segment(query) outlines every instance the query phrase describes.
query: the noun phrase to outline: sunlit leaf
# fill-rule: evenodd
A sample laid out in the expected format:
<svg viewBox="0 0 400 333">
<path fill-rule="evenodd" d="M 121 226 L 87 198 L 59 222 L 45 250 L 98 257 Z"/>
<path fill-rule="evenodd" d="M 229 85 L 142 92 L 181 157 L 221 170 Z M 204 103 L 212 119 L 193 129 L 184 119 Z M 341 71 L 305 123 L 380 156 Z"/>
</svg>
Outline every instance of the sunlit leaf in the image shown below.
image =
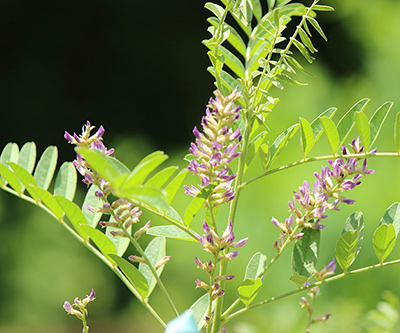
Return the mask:
<svg viewBox="0 0 400 333">
<path fill-rule="evenodd" d="M 61 220 L 61 219 L 63 215 L 63 211 L 62 209 L 53 195 L 47 191 L 37 186 L 30 186 L 31 190 L 36 192 L 36 193 L 42 202 L 44 204 L 49 208 L 51 212 L 53 212 L 57 219 Z"/>
<path fill-rule="evenodd" d="M 38 201 L 39 197 L 38 196 L 35 192 L 31 190 L 30 185 L 34 185 L 35 186 L 37 185 L 36 181 L 32 175 L 21 166 L 12 162 L 8 162 L 8 163 L 21 182 L 22 184 L 21 189 L 21 193 L 23 192 L 25 187 L 27 189 L 29 193 L 35 201 Z"/>
<path fill-rule="evenodd" d="M 179 189 L 183 190 L 182 185 L 188 172 L 188 170 L 186 169 L 182 169 L 174 179 L 168 183 L 168 184 L 165 188 L 165 190 L 167 194 L 166 200 L 168 204 L 170 204 L 177 193 Z"/>
<path fill-rule="evenodd" d="M 115 247 L 111 240 L 105 235 L 101 231 L 94 228 L 89 225 L 81 225 L 82 229 L 85 230 L 85 231 L 96 245 L 99 250 L 108 258 L 108 254 L 117 254 L 116 248 Z"/>
<path fill-rule="evenodd" d="M 66 198 L 60 195 L 55 195 L 55 198 L 58 203 L 63 210 L 65 214 L 76 230 L 82 237 L 82 238 L 86 239 L 88 236 L 87 232 L 82 228 L 82 225 L 87 225 L 87 223 L 86 219 L 81 210 L 77 205 Z"/>
<path fill-rule="evenodd" d="M 22 191 L 21 184 L 18 178 L 9 168 L 2 164 L 0 164 L 0 174 L 5 181 L 18 193 L 22 193 L 20 192 Z"/>
<path fill-rule="evenodd" d="M 164 237 L 156 237 L 149 243 L 145 250 L 145 253 L 150 262 L 153 267 L 165 256 L 166 252 L 166 242 Z M 146 297 L 149 297 L 155 287 L 157 283 L 156 279 L 150 269 L 148 265 L 143 263 L 139 263 L 139 271 L 146 279 L 149 287 L 149 291 Z M 161 265 L 161 267 L 157 269 L 156 273 L 160 276 L 163 270 L 165 265 Z"/>
<path fill-rule="evenodd" d="M 181 229 L 173 225 L 168 225 L 164 226 L 157 226 L 149 228 L 145 233 L 154 236 L 158 236 L 181 240 L 192 241 L 196 242 L 196 240 Z"/>
<path fill-rule="evenodd" d="M 325 116 L 324 116 L 320 118 L 321 123 L 324 129 L 326 135 L 328 139 L 328 142 L 333 153 L 334 154 L 335 154 L 339 146 L 339 139 L 340 141 L 338 130 L 337 130 L 335 125 L 332 120 Z"/>
<path fill-rule="evenodd" d="M 48 146 L 41 156 L 37 165 L 35 169 L 34 177 L 39 187 L 45 190 L 47 190 L 49 186 L 54 175 L 55 170 L 57 162 L 58 151 L 56 146 Z"/>
<path fill-rule="evenodd" d="M 297 131 L 300 125 L 298 124 L 294 124 L 296 125 L 293 125 L 287 129 L 276 138 L 273 143 L 270 147 L 270 154 L 271 158 L 269 163 L 272 164 L 278 156 L 286 147 Z"/>
<path fill-rule="evenodd" d="M 213 3 L 207 2 L 204 7 L 211 11 L 217 18 L 221 21 L 224 11 L 224 8 L 218 5 Z"/>
<path fill-rule="evenodd" d="M 27 173 L 32 173 L 34 167 L 36 162 L 36 144 L 33 142 L 26 142 L 22 147 L 20 151 L 17 164 L 19 165 L 27 171 L 29 172 Z"/>
<path fill-rule="evenodd" d="M 318 260 L 318 256 L 320 240 L 320 230 L 308 228 L 301 229 L 304 234 L 303 237 L 295 241 L 295 243 L 292 255 L 292 273 L 295 275 L 300 275 L 308 278 L 314 273 L 314 269 L 316 264 Z"/>
<path fill-rule="evenodd" d="M 319 24 L 315 19 L 309 16 L 306 16 L 306 18 L 308 21 L 321 36 L 322 36 L 325 41 L 327 41 L 327 38 Z"/>
<path fill-rule="evenodd" d="M 262 285 L 262 282 L 260 278 L 256 278 L 258 279 L 246 279 L 241 285 L 238 289 L 239 296 L 241 301 L 243 302 L 246 307 L 254 300 L 257 295 L 259 290 Z"/>
<path fill-rule="evenodd" d="M 121 229 L 108 226 L 106 229 L 105 234 L 107 238 L 109 238 L 114 245 L 116 249 L 116 254 L 119 256 L 123 256 L 123 255 L 126 251 L 130 243 L 130 242 L 129 238 L 125 237 L 113 236 L 110 231 L 121 231 L 119 230 Z M 131 224 L 127 229 L 127 233 L 131 234 L 132 226 Z M 114 218 L 110 216 L 109 222 L 116 222 Z"/>
<path fill-rule="evenodd" d="M 373 238 L 373 245 L 375 253 L 381 264 L 391 252 L 395 244 L 396 236 L 395 229 L 392 224 L 381 224 L 374 233 Z"/>
<path fill-rule="evenodd" d="M 164 185 L 170 178 L 178 169 L 179 168 L 175 166 L 171 166 L 163 169 L 156 174 L 145 183 L 145 186 L 152 187 L 162 188 Z"/>
<path fill-rule="evenodd" d="M 395 146 L 398 154 L 400 154 L 400 112 L 398 112 L 396 116 L 395 124 L 394 135 Z"/>
<path fill-rule="evenodd" d="M 244 279 L 244 280 L 251 279 L 257 279 L 259 276 L 264 270 L 267 265 L 267 259 L 266 255 L 260 252 L 258 252 L 253 255 L 248 264 L 246 268 Z M 260 276 L 261 280 L 264 278 Z"/>
<path fill-rule="evenodd" d="M 366 150 L 370 146 L 371 134 L 368 119 L 366 115 L 362 112 L 356 112 L 355 117 L 355 121 L 358 133 L 360 137 L 362 143 Z"/>
<path fill-rule="evenodd" d="M 371 134 L 371 141 L 370 145 L 368 149 L 374 144 L 378 136 L 384 122 L 390 110 L 393 105 L 393 102 L 386 102 L 377 109 L 371 118 L 369 122 Z"/>
<path fill-rule="evenodd" d="M 139 271 L 136 267 L 124 259 L 114 254 L 109 254 L 109 255 L 121 269 L 126 276 L 129 280 L 131 284 L 136 290 L 140 295 L 143 299 L 147 296 L 149 289 L 147 281 L 143 275 Z"/>
<path fill-rule="evenodd" d="M 98 189 L 98 187 L 94 185 L 92 185 L 88 190 L 85 197 L 82 207 L 82 211 L 87 221 L 90 226 L 95 227 L 99 221 L 103 213 L 99 212 L 93 212 L 87 209 L 85 206 L 86 205 L 93 207 L 102 207 L 103 204 L 100 198 L 96 197 L 95 193 Z"/>
<path fill-rule="evenodd" d="M 204 319 L 208 311 L 209 301 L 209 295 L 210 294 L 206 293 L 194 302 L 189 309 L 192 313 L 195 319 L 195 321 L 199 330 L 205 325 L 205 323 Z"/>
<path fill-rule="evenodd" d="M 337 242 L 335 250 L 335 257 L 337 262 L 346 274 L 348 268 L 354 260 L 357 248 L 358 238 L 357 231 L 348 230 L 340 236 Z"/>
<path fill-rule="evenodd" d="M 72 201 L 75 195 L 76 188 L 77 182 L 77 173 L 74 165 L 70 162 L 64 162 L 60 168 L 55 181 L 54 195 L 60 195 Z"/>
<path fill-rule="evenodd" d="M 312 63 L 315 58 L 314 58 L 310 55 L 308 50 L 307 49 L 302 43 L 298 41 L 295 38 L 291 38 L 291 41 L 293 41 L 293 43 L 300 52 L 309 63 Z"/>
<path fill-rule="evenodd" d="M 314 138 L 312 128 L 310 124 L 306 119 L 302 118 L 300 118 L 300 122 L 301 136 L 300 135 L 301 141 L 301 145 L 303 154 L 303 158 L 306 158 L 312 149 L 314 145 Z"/>
<path fill-rule="evenodd" d="M 127 199 L 133 201 L 137 202 L 139 204 L 145 204 L 160 211 L 166 210 L 169 206 L 166 200 L 166 192 L 161 189 L 151 187 L 139 186 L 123 186 L 114 190 L 114 194 L 119 197 Z"/>
<path fill-rule="evenodd" d="M 393 225 L 395 231 L 396 237 L 397 238 L 399 234 L 400 228 L 400 203 L 396 202 L 391 205 L 386 211 L 380 221 L 380 225 L 382 224 Z"/>
<path fill-rule="evenodd" d="M 357 233 L 358 239 L 356 247 L 356 251 L 354 256 L 354 260 L 358 255 L 360 251 L 363 242 L 364 222 L 364 218 L 362 212 L 355 212 L 350 216 L 348 217 L 343 228 L 342 233 L 343 234 L 348 231 L 356 231 Z"/>
<path fill-rule="evenodd" d="M 333 117 L 337 109 L 332 107 L 328 109 L 323 112 L 317 117 L 314 120 L 311 124 L 313 134 L 314 138 L 314 144 L 318 141 L 321 136 L 323 132 L 323 127 L 321 121 L 320 123 L 320 118 L 324 116 L 328 117 L 330 120 Z"/>
<path fill-rule="evenodd" d="M 245 164 L 244 171 L 246 171 L 253 159 L 263 141 L 267 133 L 266 131 L 263 131 L 256 136 L 249 145 L 248 148 L 246 155 L 246 159 Z"/>
<path fill-rule="evenodd" d="M 189 226 L 192 221 L 206 201 L 212 192 L 213 188 L 212 186 L 208 186 L 208 187 L 203 188 L 193 199 L 186 209 L 184 215 L 184 223 Z"/>
</svg>

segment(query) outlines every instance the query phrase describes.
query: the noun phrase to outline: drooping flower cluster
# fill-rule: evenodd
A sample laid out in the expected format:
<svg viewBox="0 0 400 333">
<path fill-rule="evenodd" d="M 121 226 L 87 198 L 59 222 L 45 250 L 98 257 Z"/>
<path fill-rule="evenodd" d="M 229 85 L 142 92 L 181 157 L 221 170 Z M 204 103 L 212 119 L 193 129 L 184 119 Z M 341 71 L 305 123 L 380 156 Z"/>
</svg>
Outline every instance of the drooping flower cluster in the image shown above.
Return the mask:
<svg viewBox="0 0 400 333">
<path fill-rule="evenodd" d="M 240 106 L 235 108 L 234 101 L 241 97 L 241 94 L 235 89 L 231 94 L 225 97 L 218 91 L 214 92 L 216 98 L 210 100 L 206 110 L 206 114 L 202 119 L 201 123 L 203 130 L 203 134 L 195 127 L 193 131 L 196 138 L 196 143 L 191 143 L 190 153 L 196 158 L 191 160 L 188 169 L 201 179 L 201 188 L 205 188 L 211 184 L 215 185 L 207 203 L 211 207 L 219 205 L 234 199 L 235 193 L 231 186 L 237 174 L 229 174 L 229 169 L 228 164 L 236 157 L 240 155 L 240 152 L 236 152 L 241 136 L 239 129 L 233 130 L 232 128 L 234 123 L 239 117 Z M 185 186 L 186 193 L 194 197 L 201 191 L 193 185 L 191 187 Z"/>
<path fill-rule="evenodd" d="M 325 316 L 319 317 L 312 317 L 315 305 L 316 298 L 317 298 L 321 290 L 317 287 L 312 287 L 314 288 L 310 288 L 307 294 L 311 299 L 311 305 L 306 297 L 300 297 L 300 305 L 305 308 L 308 314 L 311 319 L 308 324 L 306 332 L 309 332 L 309 326 L 316 323 L 321 322 L 326 322 L 329 318 L 331 314 L 326 314 Z M 316 281 L 321 281 L 330 275 L 334 274 L 336 267 L 335 259 L 333 259 L 319 272 L 314 269 L 314 277 L 318 280 Z M 304 283 L 304 287 L 310 285 L 309 281 Z"/>
<path fill-rule="evenodd" d="M 329 210 L 339 210 L 338 206 L 340 202 L 347 204 L 352 204 L 356 201 L 343 196 L 343 192 L 350 190 L 361 184 L 360 178 L 365 175 L 374 173 L 374 170 L 367 170 L 367 158 L 364 159 L 362 166 L 359 166 L 359 158 L 353 157 L 348 158 L 339 158 L 334 161 L 328 160 L 329 165 L 323 166 L 320 173 L 314 172 L 316 178 L 312 190 L 308 182 L 304 181 L 298 192 L 294 192 L 292 200 L 288 202 L 289 210 L 293 213 L 286 219 L 284 223 L 280 223 L 274 216 L 271 221 L 282 231 L 280 238 L 274 245 L 278 251 L 287 237 L 291 234 L 291 241 L 297 239 L 303 234 L 292 235 L 292 231 L 291 226 L 293 222 L 293 214 L 298 227 L 305 228 L 322 229 L 326 227 L 319 222 L 328 217 L 326 213 Z M 359 138 L 352 140 L 351 147 L 356 155 L 363 151 Z M 351 154 L 343 144 L 342 149 L 343 155 L 347 157 Z M 375 149 L 369 153 L 376 153 Z M 327 202 L 332 198 L 334 202 Z M 295 206 L 299 204 L 299 209 Z"/>
<path fill-rule="evenodd" d="M 211 295 L 212 300 L 214 300 L 218 297 L 223 295 L 225 291 L 221 289 L 218 281 L 225 280 L 230 280 L 235 277 L 232 275 L 214 276 L 215 264 L 225 260 L 231 260 L 238 256 L 238 251 L 228 252 L 224 250 L 236 249 L 246 244 L 248 238 L 247 237 L 236 242 L 234 241 L 235 237 L 233 230 L 232 222 L 230 222 L 220 238 L 214 229 L 209 226 L 205 220 L 203 224 L 204 235 L 198 237 L 200 243 L 203 247 L 204 250 L 212 254 L 214 258 L 214 262 L 210 260 L 208 263 L 203 263 L 200 259 L 196 257 L 195 260 L 197 267 L 203 270 L 213 278 L 213 283 L 210 285 L 197 279 L 195 280 L 196 284 L 196 288 L 203 288 L 208 291 Z M 228 253 L 221 253 L 223 251 Z"/>
<path fill-rule="evenodd" d="M 76 297 L 73 304 L 72 305 L 67 301 L 66 300 L 63 306 L 63 307 L 68 313 L 73 315 L 75 316 L 82 321 L 83 321 L 84 325 L 86 325 L 86 318 L 88 314 L 86 307 L 88 303 L 95 300 L 95 293 L 93 289 L 92 289 L 90 294 L 85 298 L 81 300 Z"/>
</svg>

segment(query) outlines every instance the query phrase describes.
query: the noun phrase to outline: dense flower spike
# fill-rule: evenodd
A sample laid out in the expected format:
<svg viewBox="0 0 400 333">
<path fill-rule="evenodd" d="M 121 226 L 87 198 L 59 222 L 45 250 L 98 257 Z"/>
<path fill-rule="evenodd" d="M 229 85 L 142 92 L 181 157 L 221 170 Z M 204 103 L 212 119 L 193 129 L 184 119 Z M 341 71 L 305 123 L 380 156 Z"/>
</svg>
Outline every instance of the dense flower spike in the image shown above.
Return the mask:
<svg viewBox="0 0 400 333">
<path fill-rule="evenodd" d="M 210 100 L 206 110 L 206 114 L 202 119 L 201 123 L 203 130 L 203 134 L 195 127 L 193 131 L 196 138 L 196 143 L 192 143 L 189 151 L 195 158 L 191 160 L 188 169 L 201 179 L 201 189 L 211 184 L 216 184 L 211 195 L 208 200 L 208 206 L 213 207 L 228 202 L 234 198 L 235 193 L 231 186 L 237 174 L 229 174 L 229 169 L 228 164 L 236 157 L 241 154 L 237 150 L 241 136 L 239 129 L 233 130 L 232 125 L 238 118 L 241 107 L 235 107 L 234 102 L 242 95 L 235 89 L 231 94 L 225 97 L 218 91 L 214 92 L 216 98 Z M 192 185 L 191 187 L 185 186 L 186 193 L 194 197 L 201 191 Z"/>
<path fill-rule="evenodd" d="M 326 227 L 319 222 L 329 216 L 325 213 L 329 210 L 339 210 L 338 204 L 341 202 L 347 204 L 354 204 L 354 200 L 344 197 L 342 193 L 352 189 L 361 184 L 360 178 L 364 175 L 373 174 L 375 170 L 366 170 L 367 162 L 365 158 L 361 167 L 359 165 L 359 158 L 351 157 L 346 160 L 340 157 L 334 161 L 328 160 L 329 166 L 323 166 L 320 173 L 314 172 L 316 178 L 312 190 L 308 181 L 304 181 L 298 192 L 294 192 L 292 200 L 288 202 L 289 210 L 293 213 L 285 221 L 285 223 L 281 223 L 273 216 L 272 221 L 282 232 L 279 240 L 274 244 L 278 251 L 284 242 L 286 236 L 291 236 L 291 241 L 301 237 L 301 234 L 291 235 L 292 232 L 291 225 L 294 217 L 297 225 L 302 228 L 322 229 Z M 359 138 L 352 140 L 350 145 L 356 155 L 364 151 Z M 347 158 L 350 153 L 343 144 L 342 152 Z M 328 203 L 329 198 L 334 200 Z M 370 152 L 375 153 L 376 149 Z M 296 208 L 297 203 L 300 207 Z"/>
</svg>

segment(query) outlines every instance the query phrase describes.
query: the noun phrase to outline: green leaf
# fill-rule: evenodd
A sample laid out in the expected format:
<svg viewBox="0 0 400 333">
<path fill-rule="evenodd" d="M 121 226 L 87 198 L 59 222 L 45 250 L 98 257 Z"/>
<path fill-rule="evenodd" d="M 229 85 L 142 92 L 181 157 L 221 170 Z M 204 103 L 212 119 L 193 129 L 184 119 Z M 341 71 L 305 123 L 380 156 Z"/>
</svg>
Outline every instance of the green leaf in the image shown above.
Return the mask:
<svg viewBox="0 0 400 333">
<path fill-rule="evenodd" d="M 61 219 L 63 215 L 63 211 L 57 201 L 52 194 L 45 190 L 37 186 L 30 186 L 31 190 L 35 192 L 43 203 L 50 209 L 50 211 L 54 213 L 58 220 L 62 220 Z"/>
<path fill-rule="evenodd" d="M 330 6 L 324 5 L 314 5 L 313 7 L 312 5 L 312 10 L 317 11 L 334 11 L 334 8 Z"/>
<path fill-rule="evenodd" d="M 302 287 L 304 284 L 309 278 L 304 276 L 293 274 L 290 276 L 290 280 L 292 281 L 300 287 Z"/>
<path fill-rule="evenodd" d="M 107 238 L 109 238 L 114 245 L 116 249 L 116 254 L 119 256 L 123 256 L 127 249 L 130 243 L 130 242 L 129 238 L 125 237 L 113 236 L 110 231 L 120 231 L 120 229 L 118 228 L 110 227 L 106 227 L 106 229 L 105 234 Z M 131 224 L 127 229 L 127 233 L 131 234 L 132 226 Z M 111 215 L 109 221 L 110 222 L 116 222 L 116 221 Z"/>
<path fill-rule="evenodd" d="M 184 215 L 184 223 L 189 226 L 192 221 L 206 201 L 212 192 L 212 191 L 214 187 L 212 186 L 208 186 L 204 188 L 193 198 L 193 199 L 186 209 Z"/>
<path fill-rule="evenodd" d="M 324 116 L 320 118 L 321 123 L 327 136 L 330 147 L 333 153 L 334 154 L 335 154 L 339 146 L 339 134 L 337 130 L 335 125 L 332 120 L 325 116 Z"/>
<path fill-rule="evenodd" d="M 192 313 L 194 317 L 196 323 L 199 330 L 205 325 L 204 317 L 207 315 L 209 303 L 209 295 L 210 294 L 206 293 L 194 302 L 189 309 Z M 215 303 L 214 301 L 213 306 Z"/>
<path fill-rule="evenodd" d="M 390 110 L 393 105 L 393 102 L 386 102 L 377 109 L 369 121 L 370 128 L 371 134 L 371 141 L 370 146 L 365 150 L 369 150 L 375 142 L 379 134 L 383 124 Z"/>
<path fill-rule="evenodd" d="M 9 183 L 12 188 L 18 193 L 21 193 L 22 191 L 21 184 L 17 176 L 7 167 L 2 164 L 0 164 L 0 174 L 5 181 Z"/>
<path fill-rule="evenodd" d="M 36 162 L 36 146 L 34 142 L 26 142 L 22 147 L 19 154 L 18 162 L 17 164 L 24 168 L 28 173 L 32 173 L 34 167 Z"/>
<path fill-rule="evenodd" d="M 166 242 L 164 237 L 156 237 L 149 243 L 145 250 L 145 253 L 153 267 L 165 256 L 166 252 Z M 146 279 L 149 287 L 149 291 L 146 297 L 149 297 L 155 287 L 157 283 L 156 279 L 147 264 L 139 263 L 139 271 Z M 161 267 L 157 269 L 156 273 L 160 276 L 163 270 L 165 265 L 161 265 Z"/>
<path fill-rule="evenodd" d="M 95 192 L 98 190 L 98 186 L 92 185 L 87 192 L 82 206 L 82 211 L 87 221 L 88 225 L 95 227 L 99 221 L 103 213 L 99 212 L 92 212 L 88 210 L 85 206 L 86 205 L 93 207 L 102 207 L 103 203 L 102 202 L 99 198 L 95 196 Z"/>
<path fill-rule="evenodd" d="M 266 144 L 262 144 L 259 148 L 259 155 L 262 167 L 265 173 L 267 167 L 269 163 L 269 146 Z"/>
<path fill-rule="evenodd" d="M 323 112 L 316 118 L 314 120 L 311 124 L 312 129 L 314 138 L 314 144 L 318 141 L 321 136 L 323 131 L 323 127 L 321 121 L 320 123 L 320 118 L 324 116 L 328 117 L 330 120 L 333 117 L 337 109 L 332 107 L 328 109 Z"/>
<path fill-rule="evenodd" d="M 301 138 L 301 145 L 303 154 L 303 158 L 306 158 L 312 149 L 314 145 L 314 138 L 312 128 L 310 124 L 306 119 L 302 118 L 300 118 Z"/>
<path fill-rule="evenodd" d="M 369 101 L 369 99 L 368 98 L 364 98 L 352 106 L 340 120 L 337 126 L 337 130 L 339 134 L 340 142 L 339 146 L 342 146 L 354 125 L 354 121 L 355 113 L 358 112 L 362 112 L 366 106 Z"/>
<path fill-rule="evenodd" d="M 368 119 L 366 115 L 362 112 L 356 112 L 355 117 L 355 121 L 358 133 L 360 137 L 362 143 L 366 150 L 370 146 L 371 134 Z"/>
<path fill-rule="evenodd" d="M 249 145 L 247 151 L 245 164 L 244 171 L 245 172 L 249 166 L 258 150 L 265 137 L 267 133 L 266 131 L 263 131 L 256 136 Z"/>
<path fill-rule="evenodd" d="M 22 184 L 20 191 L 23 193 L 25 188 L 27 189 L 29 193 L 35 201 L 38 201 L 39 199 L 38 195 L 33 191 L 31 190 L 30 185 L 32 185 L 36 186 L 37 184 L 33 176 L 21 166 L 12 162 L 8 162 L 8 163 L 21 182 Z"/>
<path fill-rule="evenodd" d="M 157 226 L 149 228 L 145 233 L 154 236 L 158 236 L 170 238 L 196 242 L 196 240 L 181 229 L 173 225 L 170 225 L 166 226 Z"/>
<path fill-rule="evenodd" d="M 238 86 L 241 87 L 237 80 L 233 78 L 234 77 L 222 69 L 219 75 L 220 80 L 223 86 L 218 86 L 218 90 L 219 88 L 225 95 L 230 93 L 232 91 Z M 209 71 L 213 77 L 216 78 L 215 69 L 211 66 L 210 65 L 207 69 L 208 73 Z M 239 99 L 239 104 L 241 100 L 242 99 Z"/>
<path fill-rule="evenodd" d="M 207 2 L 204 7 L 209 10 L 221 21 L 224 12 L 224 8 L 218 5 L 213 3 Z"/>
<path fill-rule="evenodd" d="M 312 276 L 314 271 L 315 266 L 318 260 L 318 256 L 320 240 L 320 230 L 307 228 L 301 229 L 304 234 L 303 237 L 295 241 L 295 243 L 292 255 L 292 273 L 295 275 L 299 275 L 308 278 Z"/>
<path fill-rule="evenodd" d="M 123 185 L 124 187 L 128 187 L 142 184 L 149 174 L 169 157 L 160 151 L 157 151 L 144 158 L 132 171 L 128 177 Z"/>
<path fill-rule="evenodd" d="M 382 224 L 393 225 L 395 231 L 396 237 L 397 238 L 399 234 L 400 228 L 400 203 L 396 202 L 391 205 L 386 211 L 380 221 L 380 225 Z"/>
<path fill-rule="evenodd" d="M 311 40 L 308 36 L 306 32 L 300 27 L 299 30 L 299 35 L 301 40 L 303 44 L 304 45 L 308 48 L 311 53 L 313 53 L 317 52 L 317 50 L 313 45 Z"/>
<path fill-rule="evenodd" d="M 268 4 L 269 11 L 270 11 L 274 8 L 276 0 L 267 0 Z"/>
<path fill-rule="evenodd" d="M 319 24 L 314 18 L 307 16 L 306 17 L 306 18 L 308 21 L 323 38 L 326 42 L 327 40 L 327 38 Z"/>
<path fill-rule="evenodd" d="M 149 289 L 147 281 L 143 275 L 139 271 L 136 267 L 124 259 L 114 254 L 108 254 L 115 262 L 120 268 L 129 280 L 132 286 L 135 288 L 142 298 L 144 298 L 147 296 Z"/>
<path fill-rule="evenodd" d="M 76 188 L 77 182 L 77 175 L 75 167 L 71 162 L 64 162 L 60 168 L 55 181 L 54 195 L 60 195 L 72 201 L 75 195 Z"/>
<path fill-rule="evenodd" d="M 294 124 L 296 125 L 293 125 L 287 129 L 276 138 L 270 148 L 270 156 L 272 156 L 270 160 L 269 164 L 272 164 L 278 156 L 286 147 L 297 131 L 300 125 L 298 124 Z"/>
<path fill-rule="evenodd" d="M 244 304 L 247 308 L 253 300 L 254 300 L 257 295 L 259 290 L 262 285 L 262 282 L 260 278 L 259 278 L 255 280 L 253 279 L 246 279 L 241 285 L 238 289 L 240 299 Z"/>
<path fill-rule="evenodd" d="M 394 136 L 395 146 L 398 154 L 400 154 L 400 112 L 398 112 L 396 116 L 395 124 L 394 129 Z"/>
<path fill-rule="evenodd" d="M 162 188 L 164 185 L 170 178 L 178 169 L 179 168 L 175 166 L 171 166 L 171 167 L 164 168 L 164 169 L 160 171 L 148 180 L 145 185 L 147 187 L 153 187 Z"/>
<path fill-rule="evenodd" d="M 355 259 L 355 256 L 357 248 L 358 238 L 357 231 L 348 230 L 340 236 L 337 242 L 335 250 L 335 254 L 336 260 L 346 274 L 348 267 L 352 264 Z"/>
<path fill-rule="evenodd" d="M 145 204 L 151 207 L 161 211 L 165 211 L 169 206 L 166 200 L 165 191 L 157 188 L 140 186 L 132 186 L 128 187 L 124 186 L 114 190 L 114 194 L 119 197 L 138 202 L 139 205 Z"/>
<path fill-rule="evenodd" d="M 245 70 L 243 65 L 241 61 L 230 51 L 224 47 L 223 46 L 219 46 L 218 50 L 225 58 L 225 65 L 226 65 L 240 78 L 241 78 L 245 77 Z"/>
<path fill-rule="evenodd" d="M 178 191 L 182 186 L 184 180 L 188 172 L 188 170 L 186 169 L 182 169 L 178 174 L 165 188 L 165 190 L 167 194 L 166 200 L 168 204 L 170 204 Z"/>
<path fill-rule="evenodd" d="M 291 37 L 291 39 L 293 42 L 293 43 L 300 52 L 309 63 L 312 63 L 315 58 L 314 58 L 310 55 L 308 50 L 307 49 L 302 43 L 298 41 L 294 38 Z"/>
<path fill-rule="evenodd" d="M 7 161 L 8 162 L 10 161 L 16 163 L 18 162 L 19 153 L 19 149 L 17 144 L 15 143 L 11 143 L 10 141 L 4 148 L 1 154 L 0 159 L 0 163 L 8 167 Z"/>
<path fill-rule="evenodd" d="M 116 248 L 110 239 L 105 236 L 101 231 L 94 228 L 89 225 L 81 225 L 82 228 L 89 236 L 96 245 L 99 250 L 110 260 L 108 254 L 112 254 L 117 255 L 117 251 Z"/>
<path fill-rule="evenodd" d="M 275 78 L 281 81 L 292 85 L 299 86 L 305 86 L 308 84 L 306 83 L 302 83 L 296 80 L 295 80 L 286 74 L 282 73 L 277 75 L 276 74 Z"/>
<path fill-rule="evenodd" d="M 262 16 L 262 7 L 260 1 L 261 0 L 251 0 L 253 11 L 254 16 L 256 17 L 257 21 L 260 21 Z"/>
<path fill-rule="evenodd" d="M 55 195 L 55 198 L 58 203 L 76 230 L 82 237 L 85 240 L 88 236 L 87 232 L 82 228 L 82 225 L 87 225 L 87 223 L 86 219 L 81 210 L 77 205 L 66 198 L 60 195 Z"/>
<path fill-rule="evenodd" d="M 343 228 L 342 233 L 343 234 L 348 231 L 356 231 L 357 233 L 358 239 L 356 247 L 356 251 L 354 257 L 354 261 L 360 252 L 363 240 L 364 222 L 364 220 L 362 212 L 355 212 L 349 217 L 348 217 Z"/>
<path fill-rule="evenodd" d="M 266 255 L 260 252 L 258 252 L 253 255 L 248 264 L 246 268 L 244 279 L 245 280 L 250 279 L 256 280 L 259 276 L 264 270 L 267 265 L 267 259 Z M 261 280 L 264 278 L 260 276 Z"/>
<path fill-rule="evenodd" d="M 375 253 L 381 264 L 385 260 L 392 250 L 395 244 L 396 236 L 395 229 L 392 224 L 381 224 L 374 233 L 373 238 L 373 245 Z"/>
<path fill-rule="evenodd" d="M 50 184 L 55 172 L 57 161 L 58 151 L 56 146 L 48 146 L 41 156 L 39 161 L 35 169 L 34 177 L 39 187 L 45 190 L 47 190 Z"/>
</svg>

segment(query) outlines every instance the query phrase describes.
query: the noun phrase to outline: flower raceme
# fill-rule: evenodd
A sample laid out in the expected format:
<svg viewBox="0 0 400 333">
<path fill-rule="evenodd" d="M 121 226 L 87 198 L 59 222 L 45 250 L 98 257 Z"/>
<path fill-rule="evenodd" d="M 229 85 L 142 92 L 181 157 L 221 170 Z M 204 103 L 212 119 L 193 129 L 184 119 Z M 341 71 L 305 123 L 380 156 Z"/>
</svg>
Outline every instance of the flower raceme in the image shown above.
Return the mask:
<svg viewBox="0 0 400 333">
<path fill-rule="evenodd" d="M 223 96 L 218 90 L 214 92 L 216 98 L 210 100 L 206 110 L 206 115 L 202 118 L 201 125 L 203 130 L 203 134 L 195 127 L 193 131 L 196 138 L 195 143 L 191 143 L 190 153 L 195 157 L 190 162 L 188 169 L 201 179 L 201 188 L 205 188 L 211 184 L 215 185 L 207 203 L 211 208 L 230 201 L 235 197 L 235 193 L 231 186 L 237 174 L 229 174 L 229 163 L 240 154 L 237 150 L 241 136 L 239 129 L 233 130 L 232 126 L 239 116 L 241 107 L 235 107 L 233 102 L 242 96 L 236 89 L 229 96 Z M 185 185 L 185 193 L 194 197 L 201 191 L 193 185 L 190 187 Z"/>
<path fill-rule="evenodd" d="M 367 170 L 367 159 L 365 158 L 361 167 L 359 164 L 359 158 L 353 157 L 347 158 L 350 153 L 344 144 L 341 148 L 343 154 L 346 158 L 339 158 L 334 161 L 328 159 L 328 166 L 323 166 L 320 173 L 314 172 L 316 178 L 312 190 L 308 181 L 304 181 L 298 192 L 294 192 L 292 200 L 288 202 L 289 209 L 292 213 L 282 224 L 273 216 L 272 221 L 282 232 L 279 240 L 273 245 L 278 249 L 282 246 L 286 236 L 290 236 L 292 241 L 302 236 L 302 234 L 292 235 L 292 230 L 293 216 L 298 227 L 304 228 L 323 229 L 326 225 L 321 225 L 320 221 L 327 218 L 326 210 L 339 210 L 338 206 L 340 202 L 347 204 L 354 204 L 354 200 L 344 197 L 342 193 L 352 189 L 361 184 L 360 178 L 364 175 L 372 174 L 375 170 Z M 350 145 L 356 155 L 363 151 L 359 138 L 352 140 Z M 376 153 L 375 149 L 369 153 Z M 329 199 L 333 199 L 333 202 L 328 202 Z"/>
</svg>

